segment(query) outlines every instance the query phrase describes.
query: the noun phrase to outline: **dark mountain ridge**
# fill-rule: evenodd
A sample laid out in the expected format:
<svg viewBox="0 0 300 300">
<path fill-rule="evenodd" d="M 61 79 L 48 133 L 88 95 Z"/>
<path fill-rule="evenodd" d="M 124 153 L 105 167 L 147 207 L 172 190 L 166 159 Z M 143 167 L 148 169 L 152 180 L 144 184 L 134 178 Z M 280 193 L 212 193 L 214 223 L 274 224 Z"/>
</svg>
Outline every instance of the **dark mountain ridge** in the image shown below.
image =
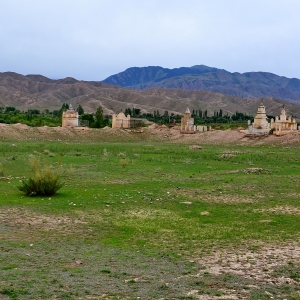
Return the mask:
<svg viewBox="0 0 300 300">
<path fill-rule="evenodd" d="M 122 72 L 107 78 L 103 82 L 120 86 L 132 89 L 141 90 L 153 88 L 177 88 L 187 90 L 205 90 L 245 98 L 250 98 L 273 97 L 283 99 L 292 102 L 300 102 L 300 80 L 296 78 L 289 78 L 266 72 L 252 72 L 240 73 L 236 72 L 232 73 L 222 69 L 213 68 L 202 65 L 171 69 L 159 67 L 154 67 L 130 68 Z"/>
</svg>

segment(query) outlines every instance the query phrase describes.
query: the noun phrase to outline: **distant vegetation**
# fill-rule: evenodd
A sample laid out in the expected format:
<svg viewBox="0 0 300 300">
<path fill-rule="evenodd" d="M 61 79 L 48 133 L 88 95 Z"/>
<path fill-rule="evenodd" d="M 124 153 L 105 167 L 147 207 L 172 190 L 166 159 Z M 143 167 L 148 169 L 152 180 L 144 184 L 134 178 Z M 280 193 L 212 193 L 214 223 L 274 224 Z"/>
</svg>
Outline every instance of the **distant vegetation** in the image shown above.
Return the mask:
<svg viewBox="0 0 300 300">
<path fill-rule="evenodd" d="M 0 123 L 12 124 L 19 123 L 34 127 L 45 126 L 53 127 L 57 126 L 61 126 L 62 120 L 62 112 L 69 108 L 68 104 L 64 103 L 60 110 L 49 111 L 47 108 L 42 111 L 37 109 L 33 109 L 25 111 L 21 111 L 12 106 L 4 107 L 0 107 Z M 201 125 L 208 124 L 215 128 L 221 129 L 230 128 L 234 128 L 238 126 L 245 126 L 248 119 L 253 121 L 253 117 L 244 113 L 238 112 L 230 116 L 228 113 L 224 114 L 221 108 L 217 111 L 214 111 L 213 115 L 209 117 L 207 110 L 202 111 L 200 108 L 199 110 L 192 110 L 192 115 L 195 125 Z M 161 114 L 159 110 L 156 110 L 152 113 L 141 113 L 141 109 L 137 108 L 126 108 L 124 113 L 134 118 L 143 118 L 161 125 L 169 125 L 180 124 L 182 115 L 171 113 L 166 110 Z M 79 105 L 76 110 L 80 114 L 80 123 L 93 128 L 101 128 L 107 126 L 111 126 L 111 116 L 103 114 L 102 106 L 100 106 L 95 113 L 85 113 L 81 105 Z"/>
<path fill-rule="evenodd" d="M 0 123 L 13 124 L 20 123 L 25 124 L 29 126 L 35 127 L 46 126 L 52 127 L 61 126 L 62 122 L 62 112 L 69 108 L 68 104 L 64 103 L 60 109 L 51 111 L 48 109 L 41 110 L 33 109 L 25 111 L 21 111 L 11 106 L 4 107 L 0 107 Z M 100 106 L 94 114 L 86 114 L 80 104 L 76 110 L 79 113 L 82 123 L 86 124 L 90 127 L 95 128 L 101 128 L 110 125 L 110 116 L 107 115 L 103 116 L 103 111 Z"/>
<path fill-rule="evenodd" d="M 192 110 L 191 114 L 194 119 L 194 125 L 203 125 L 208 124 L 213 127 L 222 128 L 229 128 L 244 125 L 246 125 L 248 120 L 253 121 L 253 116 L 248 115 L 244 113 L 238 112 L 230 116 L 228 113 L 224 114 L 223 113 L 222 109 L 215 111 L 213 115 L 209 117 L 207 110 L 202 111 L 201 109 L 197 110 Z M 136 118 L 144 118 L 150 121 L 163 125 L 170 125 L 180 123 L 182 115 L 176 114 L 176 115 L 165 110 L 163 114 L 160 114 L 159 110 L 155 110 L 154 113 L 144 113 L 142 114 L 140 109 L 136 108 L 131 109 L 126 107 L 124 114 Z M 227 124 L 227 126 L 223 125 Z"/>
</svg>

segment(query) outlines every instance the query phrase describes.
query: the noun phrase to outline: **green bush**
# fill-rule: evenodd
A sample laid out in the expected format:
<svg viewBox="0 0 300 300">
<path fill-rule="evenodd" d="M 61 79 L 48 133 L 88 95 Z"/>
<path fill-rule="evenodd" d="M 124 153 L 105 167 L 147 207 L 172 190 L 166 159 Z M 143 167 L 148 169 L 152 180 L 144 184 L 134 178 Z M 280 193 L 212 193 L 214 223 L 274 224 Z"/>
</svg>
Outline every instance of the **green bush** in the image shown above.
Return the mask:
<svg viewBox="0 0 300 300">
<path fill-rule="evenodd" d="M 60 180 L 58 175 L 53 171 L 49 168 L 44 169 L 36 172 L 36 174 L 34 178 L 30 178 L 27 180 L 23 180 L 21 186 L 18 186 L 18 189 L 26 194 L 26 195 L 31 196 L 50 196 L 55 194 L 63 185 L 63 184 Z"/>
</svg>

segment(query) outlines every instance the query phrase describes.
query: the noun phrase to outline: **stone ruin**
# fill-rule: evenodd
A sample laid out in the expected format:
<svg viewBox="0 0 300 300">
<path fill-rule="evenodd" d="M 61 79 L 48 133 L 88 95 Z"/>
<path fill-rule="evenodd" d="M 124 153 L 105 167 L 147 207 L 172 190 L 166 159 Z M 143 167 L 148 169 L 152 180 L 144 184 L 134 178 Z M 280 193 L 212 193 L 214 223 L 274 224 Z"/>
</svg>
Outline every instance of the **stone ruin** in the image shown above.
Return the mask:
<svg viewBox="0 0 300 300">
<path fill-rule="evenodd" d="M 258 108 L 253 124 L 252 125 L 250 119 L 248 122 L 248 128 L 246 131 L 246 136 L 256 136 L 269 135 L 271 131 L 278 136 L 291 133 L 296 131 L 300 129 L 297 125 L 296 119 L 286 115 L 285 107 L 282 108 L 280 117 L 276 116 L 275 121 L 272 117 L 270 124 L 267 117 L 265 107 L 262 103 Z"/>
<path fill-rule="evenodd" d="M 142 127 L 146 120 L 141 118 L 131 118 L 131 117 L 128 113 L 127 117 L 123 112 L 118 113 L 120 114 L 113 114 L 112 117 L 112 128 L 120 128 L 127 129 L 131 128 Z"/>
<path fill-rule="evenodd" d="M 273 129 L 273 134 L 277 135 L 278 136 L 287 134 L 295 131 L 300 129 L 297 125 L 296 119 L 286 115 L 286 112 L 284 106 L 281 111 L 281 115 L 278 117 L 277 115 L 274 122 L 274 119 L 271 119 L 271 129 Z"/>
<path fill-rule="evenodd" d="M 248 129 L 246 133 L 246 135 L 267 135 L 270 133 L 271 127 L 269 122 L 268 124 L 268 119 L 266 115 L 266 110 L 264 105 L 262 103 L 258 108 L 256 116 L 255 116 L 253 124 L 252 125 L 250 119 L 248 122 Z"/>
<path fill-rule="evenodd" d="M 205 132 L 209 130 L 211 130 L 211 126 L 199 125 L 194 125 L 194 118 L 191 117 L 191 113 L 188 107 L 187 108 L 184 114 L 184 115 L 181 119 L 181 125 L 180 132 L 184 134 L 189 134 L 199 132 Z"/>
<path fill-rule="evenodd" d="M 75 111 L 71 103 L 69 106 L 69 109 L 62 114 L 62 127 L 74 129 L 79 130 L 88 130 L 88 123 L 84 123 L 81 119 L 81 123 L 80 121 L 78 112 Z"/>
<path fill-rule="evenodd" d="M 195 133 L 194 118 L 191 117 L 191 113 L 188 107 L 187 108 L 182 118 L 181 119 L 181 133 Z"/>
<path fill-rule="evenodd" d="M 70 103 L 69 108 L 67 111 L 63 112 L 62 117 L 62 127 L 69 127 L 74 128 L 79 126 L 79 116 L 78 112 L 75 111 L 71 104 Z"/>
</svg>

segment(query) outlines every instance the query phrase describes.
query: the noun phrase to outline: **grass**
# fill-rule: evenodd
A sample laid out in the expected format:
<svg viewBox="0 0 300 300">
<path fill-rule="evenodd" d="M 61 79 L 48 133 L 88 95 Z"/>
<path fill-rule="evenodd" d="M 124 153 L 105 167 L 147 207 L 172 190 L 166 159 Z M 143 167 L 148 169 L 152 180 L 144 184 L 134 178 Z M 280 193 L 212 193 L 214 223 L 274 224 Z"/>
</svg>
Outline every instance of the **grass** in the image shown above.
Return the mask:
<svg viewBox="0 0 300 300">
<path fill-rule="evenodd" d="M 298 148 L 289 148 L 269 146 L 250 147 L 238 146 L 206 146 L 201 150 L 189 149 L 188 145 L 140 142 L 122 143 L 113 142 L 105 143 L 23 142 L 15 143 L 1 142 L 0 147 L 0 166 L 5 177 L 1 177 L 0 186 L 2 196 L 0 203 L 0 262 L 0 294 L 11 299 L 52 299 L 84 299 L 88 294 L 93 300 L 106 295 L 104 299 L 156 299 L 160 298 L 197 299 L 189 291 L 196 290 L 198 295 L 203 294 L 218 297 L 223 296 L 229 290 L 234 290 L 250 299 L 266 299 L 267 295 L 295 299 L 299 296 L 294 282 L 299 280 L 299 264 L 290 261 L 269 271 L 275 279 L 284 276 L 293 280 L 291 284 L 279 284 L 276 288 L 252 278 L 231 273 L 222 275 L 212 274 L 198 261 L 219 251 L 235 251 L 237 255 L 246 250 L 258 253 L 266 245 L 277 247 L 299 240 L 299 197 L 300 193 Z M 24 197 L 17 188 L 22 180 L 31 177 L 40 164 L 51 166 L 61 177 L 65 185 L 53 197 Z"/>
</svg>

